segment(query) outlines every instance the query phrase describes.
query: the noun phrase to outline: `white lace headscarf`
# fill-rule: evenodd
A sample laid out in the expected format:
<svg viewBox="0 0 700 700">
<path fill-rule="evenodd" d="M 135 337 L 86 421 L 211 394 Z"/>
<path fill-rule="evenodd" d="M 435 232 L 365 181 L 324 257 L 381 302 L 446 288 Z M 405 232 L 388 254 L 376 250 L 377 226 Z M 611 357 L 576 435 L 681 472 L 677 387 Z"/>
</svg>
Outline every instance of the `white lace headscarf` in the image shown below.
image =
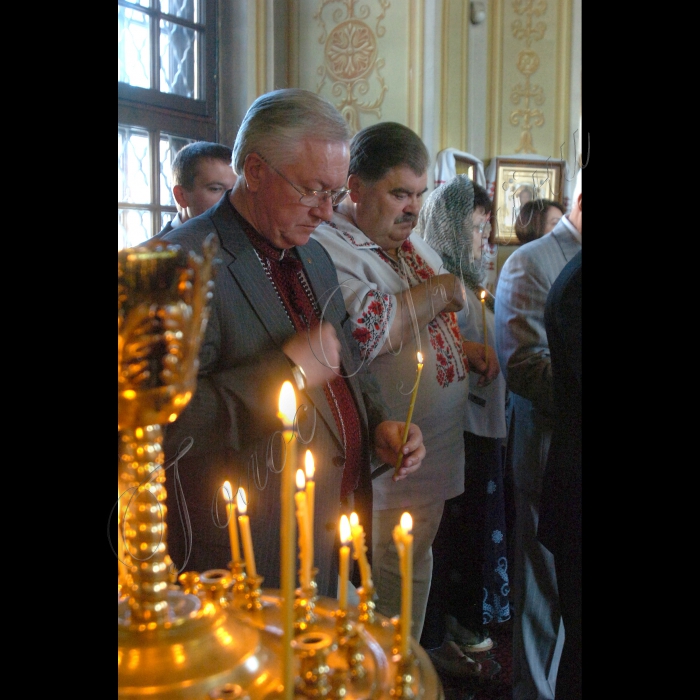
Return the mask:
<svg viewBox="0 0 700 700">
<path fill-rule="evenodd" d="M 478 295 L 485 289 L 486 273 L 483 257 L 477 261 L 473 258 L 473 232 L 472 215 L 474 207 L 474 193 L 472 181 L 465 174 L 460 174 L 432 191 L 421 207 L 415 231 L 435 250 L 441 255 L 446 270 L 462 279 L 465 285 Z M 493 297 L 487 291 L 487 305 L 493 309 Z"/>
</svg>

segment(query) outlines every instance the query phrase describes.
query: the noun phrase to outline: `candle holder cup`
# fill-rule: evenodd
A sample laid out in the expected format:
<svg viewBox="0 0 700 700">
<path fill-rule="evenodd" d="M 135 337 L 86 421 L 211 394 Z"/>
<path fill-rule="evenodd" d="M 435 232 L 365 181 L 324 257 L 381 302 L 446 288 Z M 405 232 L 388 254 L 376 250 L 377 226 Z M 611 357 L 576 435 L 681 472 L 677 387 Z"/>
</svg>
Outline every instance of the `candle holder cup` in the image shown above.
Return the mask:
<svg viewBox="0 0 700 700">
<path fill-rule="evenodd" d="M 199 576 L 199 587 L 205 594 L 206 598 L 221 608 L 226 608 L 230 603 L 230 588 L 232 584 L 232 578 L 230 572 L 226 569 L 212 569 L 202 572 Z"/>
<path fill-rule="evenodd" d="M 295 653 L 299 660 L 299 674 L 296 679 L 295 684 L 296 691 L 306 697 L 314 698 L 329 697 L 332 688 L 329 676 L 330 668 L 327 662 L 328 655 L 332 647 L 333 641 L 330 635 L 322 632 L 313 631 L 300 634 L 291 643 Z"/>
</svg>

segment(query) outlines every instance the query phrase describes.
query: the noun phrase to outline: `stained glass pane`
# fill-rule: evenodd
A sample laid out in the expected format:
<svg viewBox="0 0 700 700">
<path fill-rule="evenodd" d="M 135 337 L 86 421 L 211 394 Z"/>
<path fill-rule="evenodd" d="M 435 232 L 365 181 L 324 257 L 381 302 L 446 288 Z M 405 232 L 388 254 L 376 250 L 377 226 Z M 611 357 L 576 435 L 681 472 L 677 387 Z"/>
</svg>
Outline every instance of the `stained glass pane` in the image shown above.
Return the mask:
<svg viewBox="0 0 700 700">
<path fill-rule="evenodd" d="M 161 225 L 160 230 L 170 221 L 176 216 L 176 213 L 168 212 L 162 212 L 161 217 Z"/>
<path fill-rule="evenodd" d="M 118 6 L 118 81 L 139 87 L 150 88 L 150 35 L 149 31 L 150 19 L 146 13 Z"/>
<path fill-rule="evenodd" d="M 151 237 L 152 233 L 151 223 L 152 219 L 151 214 L 148 210 L 134 210 L 118 209 L 118 233 L 119 237 L 118 250 L 136 246 L 142 243 Z"/>
<path fill-rule="evenodd" d="M 160 90 L 165 93 L 172 93 L 192 99 L 199 99 L 199 92 L 197 74 L 198 33 L 192 29 L 161 20 L 160 25 L 160 53 L 161 61 Z"/>
<path fill-rule="evenodd" d="M 131 203 L 147 204 L 151 202 L 149 140 L 148 131 L 132 128 L 120 128 L 123 140 L 119 142 L 122 146 L 119 161 L 120 176 L 123 180 L 121 195 L 119 201 Z"/>
<path fill-rule="evenodd" d="M 160 204 L 164 206 L 176 206 L 176 202 L 172 194 L 172 174 L 171 170 L 172 162 L 177 152 L 186 144 L 193 142 L 193 140 L 174 137 L 166 134 L 161 134 L 160 143 Z"/>
<path fill-rule="evenodd" d="M 162 12 L 173 15 L 180 18 L 199 22 L 203 21 L 199 16 L 201 10 L 200 3 L 196 0 L 161 0 L 160 4 L 160 8 Z"/>
</svg>

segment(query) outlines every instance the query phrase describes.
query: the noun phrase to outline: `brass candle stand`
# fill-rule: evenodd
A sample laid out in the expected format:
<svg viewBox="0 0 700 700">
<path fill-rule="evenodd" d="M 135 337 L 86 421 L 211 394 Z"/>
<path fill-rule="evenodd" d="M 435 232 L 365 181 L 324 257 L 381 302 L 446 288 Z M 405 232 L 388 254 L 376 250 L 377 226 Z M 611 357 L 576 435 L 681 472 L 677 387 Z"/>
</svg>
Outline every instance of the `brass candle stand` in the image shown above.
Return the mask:
<svg viewBox="0 0 700 700">
<path fill-rule="evenodd" d="M 163 426 L 174 420 L 188 403 L 195 389 L 199 346 L 205 330 L 213 281 L 213 262 L 218 249 L 214 235 L 207 240 L 200 256 L 154 240 L 143 246 L 119 252 L 119 394 L 118 525 L 123 536 L 118 577 L 118 697 L 122 700 L 148 696 L 150 700 L 288 700 L 290 692 L 282 686 L 282 598 L 279 590 L 262 589 L 263 577 L 246 575 L 244 561 L 223 569 L 177 574 L 167 550 L 166 495 L 163 468 Z M 295 680 L 293 699 L 324 698 L 331 700 L 384 700 L 390 696 L 431 700 L 445 700 L 440 681 L 425 652 L 412 640 L 412 654 L 405 661 L 394 653 L 396 630 L 392 622 L 375 612 L 372 587 L 360 591 L 360 604 L 340 613 L 337 600 L 318 595 L 314 569 L 312 585 L 297 591 L 293 645 Z"/>
<path fill-rule="evenodd" d="M 245 596 L 248 591 L 247 574 L 246 576 L 245 564 L 242 560 L 235 562 L 229 562 L 229 569 L 231 572 L 233 579 L 232 593 L 234 602 L 239 602 L 246 597 Z"/>
<path fill-rule="evenodd" d="M 375 619 L 375 605 L 374 600 L 375 594 L 375 590 L 373 586 L 362 586 L 357 589 L 357 591 L 360 601 L 358 607 L 358 620 L 362 623 L 374 623 Z"/>
<path fill-rule="evenodd" d="M 312 568 L 312 576 L 308 587 L 300 587 L 295 590 L 294 613 L 295 620 L 294 624 L 295 634 L 302 633 L 310 629 L 313 624 L 317 622 L 317 617 L 315 613 L 315 608 L 317 597 L 317 584 L 315 579 L 318 569 Z"/>
</svg>

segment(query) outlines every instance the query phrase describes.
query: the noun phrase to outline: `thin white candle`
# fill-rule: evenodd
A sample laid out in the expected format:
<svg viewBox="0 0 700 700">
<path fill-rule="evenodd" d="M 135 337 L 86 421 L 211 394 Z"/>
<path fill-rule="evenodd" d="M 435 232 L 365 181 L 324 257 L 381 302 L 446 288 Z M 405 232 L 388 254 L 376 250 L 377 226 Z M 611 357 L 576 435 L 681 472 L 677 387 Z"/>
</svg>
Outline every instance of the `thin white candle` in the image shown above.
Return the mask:
<svg viewBox="0 0 700 700">
<path fill-rule="evenodd" d="M 423 357 L 421 353 L 417 351 L 417 359 L 418 363 L 417 368 L 417 374 L 415 383 L 413 389 L 407 417 L 404 428 L 401 446 L 406 444 L 417 394 L 418 388 L 423 367 Z M 400 450 L 395 467 L 395 473 L 398 473 L 403 459 L 403 455 Z"/>
<path fill-rule="evenodd" d="M 294 676 L 292 640 L 294 632 L 295 549 L 294 542 L 296 534 L 294 511 L 294 485 L 297 443 L 293 429 L 296 407 L 296 397 L 291 382 L 285 381 L 282 386 L 279 399 L 279 410 L 278 415 L 283 425 L 283 438 L 286 450 L 286 457 L 282 472 L 280 541 L 281 545 L 281 584 L 283 636 L 282 643 L 282 680 L 284 691 L 283 700 L 294 700 Z"/>
<path fill-rule="evenodd" d="M 400 624 L 401 628 L 401 643 L 400 650 L 401 654 L 405 659 L 408 654 L 412 624 L 412 599 L 413 537 L 410 533 L 412 526 L 412 519 L 409 513 L 404 512 L 401 517 L 400 524 L 394 528 L 393 535 L 400 559 L 400 566 L 402 578 L 402 592 Z"/>
<path fill-rule="evenodd" d="M 234 566 L 241 561 L 240 547 L 238 535 L 236 512 L 236 506 L 230 482 L 228 480 L 224 482 L 223 488 L 224 494 L 227 504 L 228 528 L 232 559 L 232 563 Z"/>
<path fill-rule="evenodd" d="M 303 469 L 298 469 L 296 475 L 297 492 L 295 497 L 299 536 L 301 583 L 302 589 L 308 589 L 310 586 L 310 574 L 311 568 L 309 554 L 309 537 L 307 501 L 305 489 L 305 479 Z"/>
<path fill-rule="evenodd" d="M 365 536 L 363 528 L 359 523 L 359 518 L 355 512 L 351 512 L 350 523 L 352 535 L 354 552 L 354 558 L 358 561 L 360 569 L 362 586 L 366 591 L 373 587 L 370 567 L 366 555 L 367 548 L 365 544 Z"/>
<path fill-rule="evenodd" d="M 486 313 L 486 307 L 485 303 L 486 291 L 482 289 L 481 295 L 482 317 L 483 324 L 484 346 L 485 353 L 484 354 L 485 359 L 485 363 L 488 364 L 488 351 L 487 336 Z"/>
<path fill-rule="evenodd" d="M 342 515 L 340 521 L 340 536 L 342 545 L 340 549 L 339 575 L 340 579 L 339 586 L 339 607 L 341 611 L 347 611 L 347 603 L 349 575 L 349 554 L 350 550 L 348 543 L 351 539 L 351 530 L 349 521 L 347 515 Z"/>
<path fill-rule="evenodd" d="M 315 469 L 313 456 L 310 450 L 306 450 L 305 457 L 306 493 L 308 521 L 308 530 L 309 528 L 308 540 L 310 567 L 313 568 L 314 554 L 314 521 L 315 499 L 315 480 L 314 482 Z"/>
<path fill-rule="evenodd" d="M 241 531 L 241 535 L 247 572 L 248 576 L 253 577 L 257 576 L 250 526 L 249 516 L 246 515 L 247 508 L 244 488 L 240 487 L 237 493 L 237 506 L 240 513 L 238 519 Z"/>
</svg>

